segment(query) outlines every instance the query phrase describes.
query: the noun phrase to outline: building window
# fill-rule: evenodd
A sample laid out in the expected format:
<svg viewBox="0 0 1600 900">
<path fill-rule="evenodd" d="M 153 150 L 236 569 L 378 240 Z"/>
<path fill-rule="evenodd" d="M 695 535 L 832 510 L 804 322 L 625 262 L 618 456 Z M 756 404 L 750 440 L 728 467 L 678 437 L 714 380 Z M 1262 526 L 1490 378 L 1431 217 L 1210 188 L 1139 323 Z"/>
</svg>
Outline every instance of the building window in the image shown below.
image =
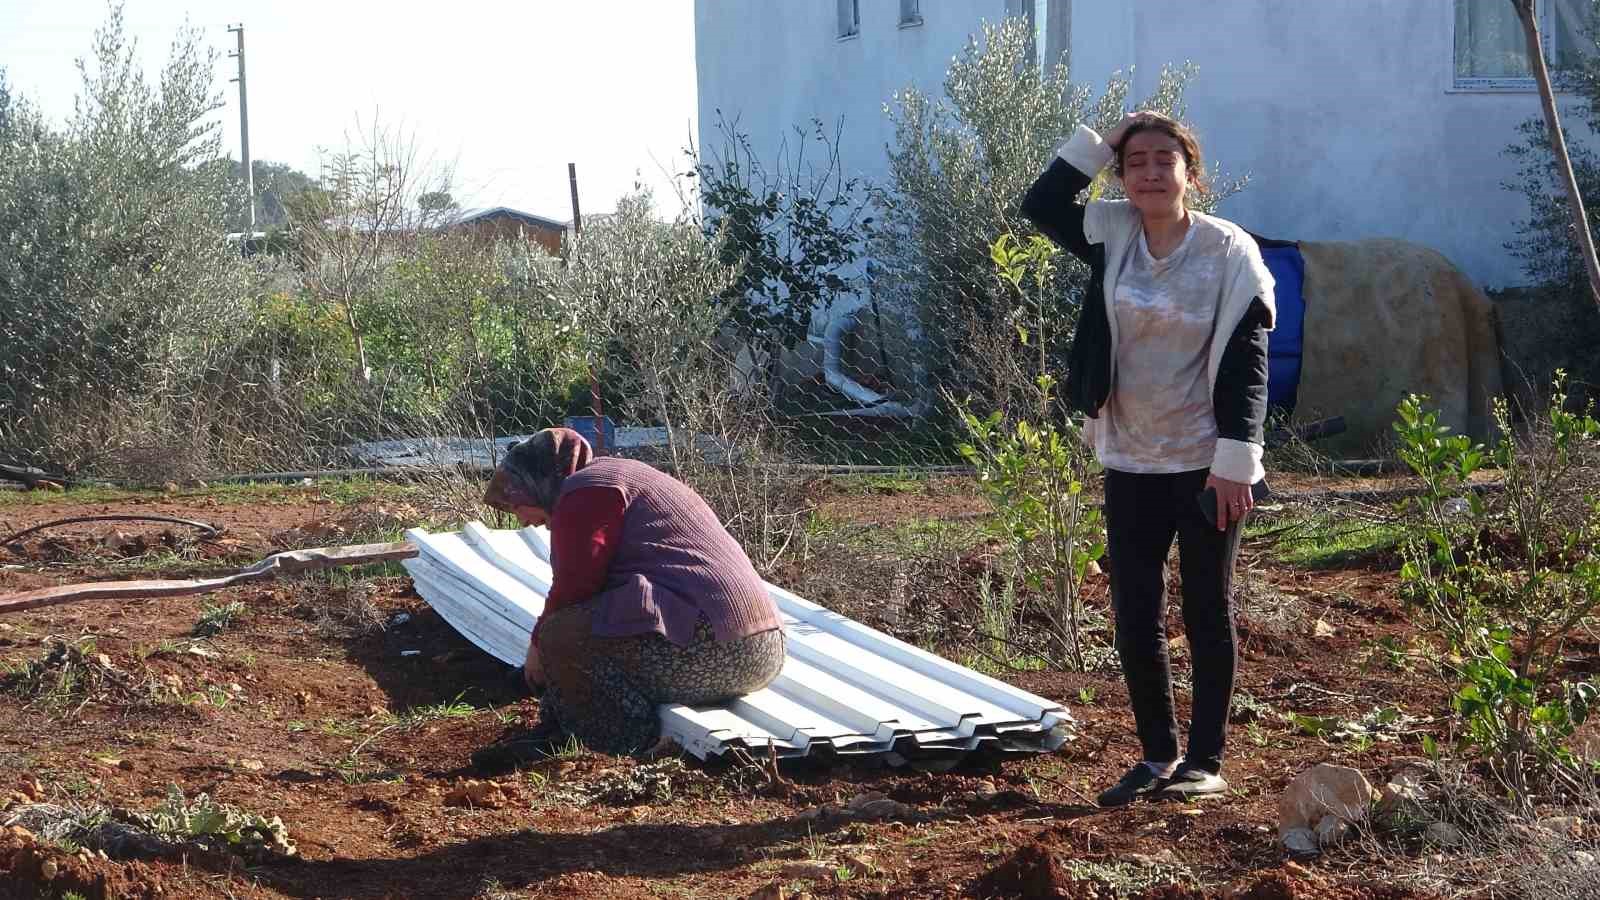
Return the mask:
<svg viewBox="0 0 1600 900">
<path fill-rule="evenodd" d="M 1007 17 L 1019 17 L 1025 19 L 1033 27 L 1035 39 L 1031 57 L 1047 66 L 1053 66 L 1060 62 L 1070 46 L 1071 0 L 1005 0 L 1005 13 Z"/>
<path fill-rule="evenodd" d="M 1535 89 L 1520 19 L 1509 0 L 1454 0 L 1454 40 L 1453 85 L 1457 90 L 1522 91 Z M 1595 52 L 1595 42 L 1587 36 L 1587 24 L 1592 6 L 1591 0 L 1536 0 L 1542 40 L 1548 64 L 1555 67 L 1575 61 L 1580 55 Z"/>
<path fill-rule="evenodd" d="M 838 37 L 842 39 L 857 36 L 860 30 L 860 0 L 837 0 L 838 20 Z"/>
<path fill-rule="evenodd" d="M 900 26 L 905 27 L 921 25 L 923 21 L 920 11 L 920 0 L 900 0 Z"/>
</svg>

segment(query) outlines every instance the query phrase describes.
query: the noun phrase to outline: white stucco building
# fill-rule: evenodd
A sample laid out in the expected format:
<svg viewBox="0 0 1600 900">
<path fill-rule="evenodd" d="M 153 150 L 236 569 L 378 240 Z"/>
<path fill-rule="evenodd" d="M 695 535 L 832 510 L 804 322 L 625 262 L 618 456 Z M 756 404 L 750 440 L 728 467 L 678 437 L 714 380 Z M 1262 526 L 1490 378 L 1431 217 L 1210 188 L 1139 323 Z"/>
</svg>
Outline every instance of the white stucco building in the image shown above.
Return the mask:
<svg viewBox="0 0 1600 900">
<path fill-rule="evenodd" d="M 1515 162 L 1504 155 L 1519 123 L 1541 112 L 1508 0 L 1220 0 L 1211 4 L 1178 0 L 695 0 L 700 146 L 715 147 L 717 110 L 733 119 L 769 157 L 793 125 L 843 118 L 842 155 L 850 171 L 882 180 L 892 129 L 881 108 L 894 92 L 911 84 L 937 96 L 947 64 L 982 22 L 1015 13 L 1034 16 L 1042 59 L 1069 50 L 1073 80 L 1099 88 L 1114 70 L 1134 68 L 1133 97 L 1148 95 L 1163 64 L 1193 61 L 1200 70 L 1187 95 L 1188 118 L 1228 174 L 1250 173 L 1250 188 L 1227 202 L 1221 213 L 1257 233 L 1285 239 L 1337 240 L 1384 236 L 1408 239 L 1438 249 L 1486 288 L 1523 283 L 1520 265 L 1504 248 L 1527 209 L 1523 197 L 1502 187 L 1515 173 Z M 1538 0 L 1550 54 L 1579 52 L 1578 21 L 1589 0 Z"/>
</svg>

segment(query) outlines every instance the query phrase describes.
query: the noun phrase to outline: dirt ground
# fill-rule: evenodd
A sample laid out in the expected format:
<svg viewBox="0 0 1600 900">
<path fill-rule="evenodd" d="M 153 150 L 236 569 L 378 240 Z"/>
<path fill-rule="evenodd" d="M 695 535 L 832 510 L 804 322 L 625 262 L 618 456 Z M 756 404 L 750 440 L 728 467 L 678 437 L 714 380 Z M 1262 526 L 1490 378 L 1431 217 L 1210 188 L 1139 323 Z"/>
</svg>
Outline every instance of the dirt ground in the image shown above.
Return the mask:
<svg viewBox="0 0 1600 900">
<path fill-rule="evenodd" d="M 78 604 L 0 617 L 0 661 L 14 678 L 60 643 L 85 648 L 75 683 L 48 695 L 0 690 L 0 806 L 42 801 L 65 807 L 151 809 L 172 786 L 284 822 L 299 853 L 291 858 L 210 852 L 120 860 L 0 828 L 0 897 L 390 898 L 745 896 L 914 897 L 967 896 L 1349 898 L 1426 897 L 1379 873 L 1353 851 L 1302 864 L 1285 860 L 1275 837 L 1279 793 L 1296 774 L 1319 761 L 1355 765 L 1375 780 L 1420 750 L 1447 705 L 1441 689 L 1377 647 L 1405 648 L 1411 634 L 1396 600 L 1392 557 L 1381 555 L 1330 569 L 1291 569 L 1251 542 L 1242 560 L 1240 706 L 1230 742 L 1230 795 L 1201 806 L 1148 803 L 1117 811 L 1096 810 L 1088 800 L 1137 756 L 1124 689 L 1117 673 L 1013 672 L 1002 677 L 1070 707 L 1082 735 L 1050 756 L 937 774 L 883 768 L 786 766 L 777 778 L 753 765 L 614 759 L 576 751 L 480 786 L 468 766 L 470 751 L 537 717 L 537 701 L 512 695 L 505 668 L 468 644 L 428 609 L 398 567 L 240 587 L 208 596 Z M 203 520 L 224 527 L 217 539 L 169 523 L 63 525 L 0 548 L 0 594 L 75 581 L 212 574 L 284 547 L 332 543 L 413 524 L 422 501 L 400 493 L 353 499 L 318 485 L 250 491 L 187 490 L 143 495 L 0 495 L 0 537 L 53 518 L 133 512 Z M 818 509 L 837 520 L 880 527 L 927 517 L 978 519 L 984 507 L 967 480 L 954 476 L 878 492 L 820 486 Z M 1301 732 L 1280 713 L 1356 718 L 1392 706 L 1417 720 L 1375 741 L 1326 741 Z M 905 804 L 888 820 L 861 819 L 838 810 L 869 791 Z M 1279 479 L 1280 495 L 1351 488 L 1351 481 Z M 211 637 L 195 637 L 197 621 L 233 601 L 242 607 Z M 957 608 L 971 600 L 946 584 L 920 602 Z M 1104 604 L 1104 578 L 1093 579 L 1094 602 Z"/>
</svg>

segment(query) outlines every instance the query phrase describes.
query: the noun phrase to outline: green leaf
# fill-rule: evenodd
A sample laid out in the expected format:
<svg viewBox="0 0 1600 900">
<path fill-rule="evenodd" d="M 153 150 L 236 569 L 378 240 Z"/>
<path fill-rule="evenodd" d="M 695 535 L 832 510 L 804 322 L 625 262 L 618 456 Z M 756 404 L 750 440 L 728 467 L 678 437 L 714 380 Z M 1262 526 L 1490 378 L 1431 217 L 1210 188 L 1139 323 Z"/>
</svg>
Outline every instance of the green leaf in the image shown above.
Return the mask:
<svg viewBox="0 0 1600 900">
<path fill-rule="evenodd" d="M 1340 728 L 1342 721 L 1338 717 L 1330 716 L 1315 716 L 1291 713 L 1289 717 L 1290 723 L 1306 734 L 1317 737 L 1322 737 L 1332 733 Z"/>
</svg>

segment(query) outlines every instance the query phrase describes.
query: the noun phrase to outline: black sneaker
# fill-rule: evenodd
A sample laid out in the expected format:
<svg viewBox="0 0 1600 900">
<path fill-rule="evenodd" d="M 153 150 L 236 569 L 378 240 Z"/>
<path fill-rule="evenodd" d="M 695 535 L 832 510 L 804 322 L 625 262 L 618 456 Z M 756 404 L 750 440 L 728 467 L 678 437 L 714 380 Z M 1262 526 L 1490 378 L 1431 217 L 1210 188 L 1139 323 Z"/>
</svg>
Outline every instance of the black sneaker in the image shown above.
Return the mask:
<svg viewBox="0 0 1600 900">
<path fill-rule="evenodd" d="M 1134 765 L 1115 785 L 1099 794 L 1096 800 L 1097 805 L 1103 808 L 1119 807 L 1129 805 L 1141 796 L 1151 794 L 1160 789 L 1166 781 L 1149 766 L 1141 762 Z"/>
<path fill-rule="evenodd" d="M 536 763 L 552 756 L 566 737 L 566 732 L 557 725 L 545 721 L 541 721 L 532 728 L 521 734 L 503 739 L 474 752 L 471 757 L 473 768 L 485 775 L 495 775 L 507 773 L 518 768 Z"/>
<path fill-rule="evenodd" d="M 1192 763 L 1182 763 L 1159 791 L 1162 798 L 1182 801 L 1216 796 L 1228 791 L 1228 783 L 1219 775 Z"/>
</svg>

